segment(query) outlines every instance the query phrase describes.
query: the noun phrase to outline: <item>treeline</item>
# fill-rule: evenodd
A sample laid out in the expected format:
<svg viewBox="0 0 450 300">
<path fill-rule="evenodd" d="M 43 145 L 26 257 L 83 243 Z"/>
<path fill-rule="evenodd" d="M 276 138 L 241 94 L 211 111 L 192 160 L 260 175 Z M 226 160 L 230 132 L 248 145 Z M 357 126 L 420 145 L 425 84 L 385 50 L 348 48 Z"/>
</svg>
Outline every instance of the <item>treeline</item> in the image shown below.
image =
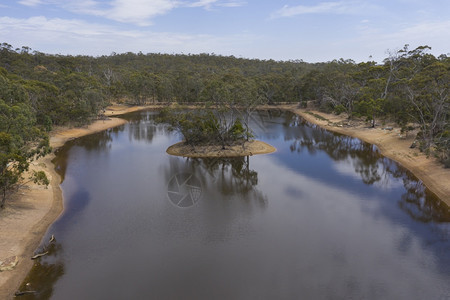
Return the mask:
<svg viewBox="0 0 450 300">
<path fill-rule="evenodd" d="M 98 111 L 111 102 L 123 101 L 138 105 L 157 102 L 195 103 L 208 101 L 212 89 L 220 88 L 224 84 L 240 83 L 240 89 L 256 90 L 267 99 L 268 103 L 301 101 L 301 78 L 316 66 L 300 61 L 283 62 L 243 59 L 205 54 L 195 55 L 144 54 L 125 53 L 99 57 L 51 55 L 32 50 L 27 47 L 14 49 L 11 45 L 4 43 L 0 45 L 0 67 L 7 71 L 5 77 L 23 86 L 29 95 L 33 108 L 38 114 L 38 122 L 56 125 L 72 122 L 84 122 L 96 115 Z"/>
<path fill-rule="evenodd" d="M 429 47 L 425 46 L 409 51 L 407 46 L 400 51 L 391 53 L 382 65 L 371 61 L 358 64 L 351 60 L 336 60 L 325 63 L 310 64 L 300 61 L 254 60 L 205 54 L 192 55 L 142 54 L 127 53 L 96 57 L 83 56 L 49 55 L 25 47 L 14 49 L 11 45 L 4 43 L 0 45 L 0 65 L 9 73 L 9 79 L 23 86 L 28 94 L 41 123 L 64 124 L 68 122 L 86 121 L 110 102 L 124 100 L 131 104 L 142 104 L 156 102 L 210 102 L 212 89 L 220 89 L 225 84 L 239 83 L 241 89 L 248 88 L 269 104 L 284 102 L 299 102 L 304 106 L 313 99 L 320 109 L 338 113 L 345 112 L 350 116 L 364 116 L 375 121 L 378 117 L 391 118 L 401 124 L 412 122 L 433 122 L 434 112 L 423 112 L 430 106 L 448 101 L 449 57 L 445 55 L 437 57 L 427 53 Z M 433 131 L 439 130 L 443 122 L 441 117 L 437 124 L 432 124 Z M 425 97 L 442 97 L 427 105 Z"/>
<path fill-rule="evenodd" d="M 374 62 L 367 62 L 356 64 L 352 61 L 335 61 L 325 64 L 320 69 L 309 72 L 303 79 L 304 85 L 301 94 L 307 99 L 315 99 L 315 104 L 320 110 L 339 114 L 345 112 L 349 118 L 356 117 L 363 117 L 372 123 L 372 127 L 387 120 L 394 121 L 401 126 L 404 133 L 418 127 L 417 141 L 420 149 L 428 154 L 434 154 L 448 167 L 450 167 L 450 127 L 448 121 L 450 113 L 450 100 L 448 95 L 450 83 L 450 59 L 446 54 L 436 57 L 427 53 L 430 47 L 422 46 L 410 51 L 407 44 L 403 49 L 390 53 L 382 65 Z"/>
<path fill-rule="evenodd" d="M 8 134 L 1 142 L 1 155 L 18 147 L 7 144 L 7 140 L 19 140 L 28 145 L 56 125 L 81 124 L 91 121 L 111 102 L 123 102 L 131 104 L 144 104 L 162 102 L 194 103 L 205 102 L 232 108 L 238 105 L 249 112 L 260 103 L 274 104 L 293 101 L 303 107 L 310 106 L 327 112 L 346 113 L 349 118 L 364 117 L 374 125 L 385 120 L 395 120 L 406 131 L 418 126 L 420 130 L 418 137 L 420 150 L 435 154 L 450 167 L 449 97 L 448 99 L 450 59 L 446 54 L 436 57 L 426 52 L 430 48 L 425 46 L 410 50 L 406 46 L 399 51 L 390 53 L 382 65 L 372 61 L 360 63 L 344 59 L 312 64 L 301 61 L 283 61 L 248 59 L 206 54 L 182 55 L 127 53 L 96 57 L 86 56 L 52 55 L 33 50 L 28 47 L 16 48 L 6 43 L 1 43 L 0 50 L 0 132 Z M 6 172 L 8 166 L 14 165 L 11 160 L 1 158 L 0 172 Z M 10 124 L 24 124 L 19 131 L 19 125 Z M 12 134 L 15 125 L 17 130 Z"/>
</svg>

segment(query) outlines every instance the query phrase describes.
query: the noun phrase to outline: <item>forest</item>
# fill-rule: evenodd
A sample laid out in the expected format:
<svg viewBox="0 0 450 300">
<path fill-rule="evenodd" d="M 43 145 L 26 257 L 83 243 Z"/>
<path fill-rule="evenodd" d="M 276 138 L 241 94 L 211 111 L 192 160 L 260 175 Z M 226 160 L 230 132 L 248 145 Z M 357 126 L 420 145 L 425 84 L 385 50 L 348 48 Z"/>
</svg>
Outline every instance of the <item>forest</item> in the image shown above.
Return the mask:
<svg viewBox="0 0 450 300">
<path fill-rule="evenodd" d="M 157 103 L 212 104 L 225 103 L 227 107 L 239 107 L 250 110 L 261 104 L 275 105 L 287 102 L 329 113 L 344 114 L 350 118 L 364 118 L 373 128 L 391 120 L 401 126 L 403 131 L 418 129 L 417 139 L 420 150 L 439 159 L 446 167 L 450 167 L 450 128 L 448 122 L 450 107 L 448 92 L 450 80 L 450 59 L 445 53 L 437 57 L 428 53 L 431 48 L 425 45 L 411 50 L 407 44 L 400 50 L 389 52 L 382 64 L 372 61 L 358 63 L 342 59 L 319 63 L 308 63 L 301 60 L 283 61 L 248 59 L 210 54 L 187 55 L 152 53 L 113 53 L 109 55 L 96 57 L 46 54 L 27 47 L 15 48 L 6 42 L 0 45 L 0 183 L 3 205 L 7 192 L 16 185 L 31 160 L 50 151 L 48 143 L 48 134 L 55 125 L 82 125 L 101 117 L 101 111 L 109 104 L 115 102 L 137 105 Z"/>
</svg>

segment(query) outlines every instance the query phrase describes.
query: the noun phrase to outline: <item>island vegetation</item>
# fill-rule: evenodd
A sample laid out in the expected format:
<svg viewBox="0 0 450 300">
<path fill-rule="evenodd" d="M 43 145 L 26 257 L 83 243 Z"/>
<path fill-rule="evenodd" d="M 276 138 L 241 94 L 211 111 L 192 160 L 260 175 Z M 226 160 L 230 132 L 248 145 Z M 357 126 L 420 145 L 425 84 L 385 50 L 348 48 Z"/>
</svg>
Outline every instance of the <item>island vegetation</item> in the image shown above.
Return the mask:
<svg viewBox="0 0 450 300">
<path fill-rule="evenodd" d="M 422 46 L 412 50 L 407 46 L 397 51 L 391 51 L 382 64 L 372 61 L 358 63 L 343 59 L 320 63 L 308 63 L 300 60 L 283 61 L 248 59 L 210 54 L 184 55 L 174 55 L 150 53 L 118 53 L 96 57 L 46 54 L 26 47 L 16 48 L 4 42 L 0 46 L 0 173 L 1 205 L 3 206 L 10 192 L 22 182 L 21 178 L 32 160 L 51 151 L 48 142 L 48 133 L 54 128 L 61 125 L 78 126 L 99 118 L 105 118 L 102 112 L 109 103 L 121 103 L 129 105 L 142 105 L 154 103 L 179 103 L 209 108 L 198 113 L 178 113 L 170 112 L 169 123 L 180 131 L 188 145 L 219 143 L 222 148 L 251 140 L 250 115 L 260 104 L 277 105 L 288 102 L 330 113 L 344 114 L 349 118 L 364 118 L 374 127 L 387 121 L 395 121 L 406 132 L 414 129 L 418 132 L 416 145 L 427 154 L 435 156 L 446 166 L 450 167 L 450 128 L 448 122 L 450 101 L 448 95 L 450 79 L 450 58 L 444 54 L 437 57 L 428 53 L 429 46 Z M 42 174 L 36 174 L 33 180 L 45 182 Z"/>
<path fill-rule="evenodd" d="M 179 132 L 183 138 L 184 141 L 171 146 L 167 149 L 167 153 L 172 155 L 190 157 L 225 157 L 248 156 L 256 154 L 264 154 L 273 152 L 277 149 L 270 145 L 261 141 L 252 140 L 253 132 L 250 126 L 250 118 L 252 110 L 248 105 L 246 110 L 241 106 L 236 108 L 237 103 L 231 100 L 232 98 L 224 97 L 222 101 L 215 103 L 213 107 L 206 106 L 199 110 L 194 111 L 189 111 L 177 110 L 173 108 L 163 108 L 159 116 L 157 121 L 170 124 L 170 129 Z"/>
</svg>

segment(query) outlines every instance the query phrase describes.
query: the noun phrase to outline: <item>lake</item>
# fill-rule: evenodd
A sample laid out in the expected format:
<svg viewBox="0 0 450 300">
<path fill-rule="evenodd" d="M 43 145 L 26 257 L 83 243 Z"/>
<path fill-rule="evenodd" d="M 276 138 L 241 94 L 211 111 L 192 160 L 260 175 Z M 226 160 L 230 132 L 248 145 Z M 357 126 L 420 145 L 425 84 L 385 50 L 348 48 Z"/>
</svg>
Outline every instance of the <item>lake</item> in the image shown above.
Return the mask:
<svg viewBox="0 0 450 300">
<path fill-rule="evenodd" d="M 332 299 L 450 299 L 450 215 L 448 207 L 427 190 L 413 175 L 393 161 L 380 155 L 376 147 L 353 138 L 329 132 L 306 122 L 292 113 L 273 110 L 256 112 L 251 121 L 255 137 L 278 148 L 276 153 L 242 158 L 214 159 L 189 159 L 167 155 L 165 149 L 181 139 L 163 124 L 154 124 L 158 111 L 144 111 L 127 115 L 128 124 L 72 141 L 59 150 L 54 163 L 62 178 L 65 211 L 49 229 L 39 251 L 47 250 L 50 254 L 38 260 L 24 283 L 30 283 L 28 288 L 39 292 L 23 299 Z M 47 244 L 52 233 L 57 243 Z"/>
</svg>

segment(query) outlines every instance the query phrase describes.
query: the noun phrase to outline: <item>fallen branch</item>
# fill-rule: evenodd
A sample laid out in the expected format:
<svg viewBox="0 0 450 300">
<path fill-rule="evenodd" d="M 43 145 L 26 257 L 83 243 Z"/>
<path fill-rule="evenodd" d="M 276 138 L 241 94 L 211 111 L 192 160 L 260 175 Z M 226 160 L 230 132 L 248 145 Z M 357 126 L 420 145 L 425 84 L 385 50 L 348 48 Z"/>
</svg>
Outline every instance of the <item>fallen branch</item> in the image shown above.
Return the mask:
<svg viewBox="0 0 450 300">
<path fill-rule="evenodd" d="M 35 294 L 38 292 L 36 291 L 18 291 L 15 293 L 15 297 L 17 297 L 31 294 Z"/>
<path fill-rule="evenodd" d="M 30 258 L 33 260 L 46 255 L 50 252 L 47 251 L 42 253 L 37 254 Z"/>
</svg>

